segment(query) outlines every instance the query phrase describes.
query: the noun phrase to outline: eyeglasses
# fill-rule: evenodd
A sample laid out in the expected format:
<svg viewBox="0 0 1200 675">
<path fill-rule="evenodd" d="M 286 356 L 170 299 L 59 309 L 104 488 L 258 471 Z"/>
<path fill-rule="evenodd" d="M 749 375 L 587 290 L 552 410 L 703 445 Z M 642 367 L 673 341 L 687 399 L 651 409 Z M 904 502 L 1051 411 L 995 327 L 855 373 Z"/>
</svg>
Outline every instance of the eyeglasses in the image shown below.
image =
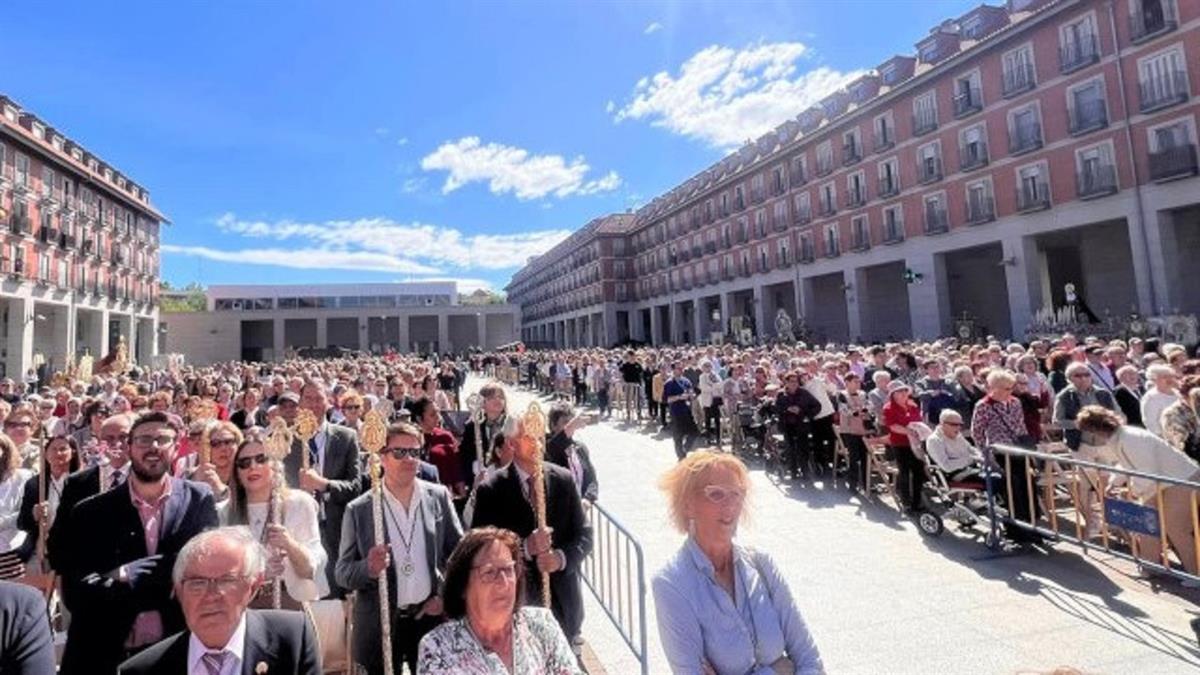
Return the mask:
<svg viewBox="0 0 1200 675">
<path fill-rule="evenodd" d="M 346 405 L 341 407 L 344 410 L 352 410 L 357 411 L 362 409 L 362 405 Z"/>
<path fill-rule="evenodd" d="M 236 445 L 236 439 L 232 438 L 219 438 L 221 439 L 212 438 L 209 442 L 210 447 L 219 447 L 232 446 Z"/>
<path fill-rule="evenodd" d="M 727 486 L 713 485 L 708 485 L 703 488 L 703 493 L 706 499 L 711 503 L 715 505 L 722 505 L 729 501 L 740 502 L 745 498 L 745 491 L 739 488 Z"/>
<path fill-rule="evenodd" d="M 407 458 L 414 458 L 419 459 L 422 455 L 424 451 L 420 448 L 387 448 L 383 450 L 383 452 L 389 454 L 395 459 L 399 460 Z"/>
<path fill-rule="evenodd" d="M 490 585 L 495 584 L 502 579 L 507 580 L 512 580 L 516 578 L 516 562 L 502 565 L 491 565 L 475 566 L 471 569 L 478 571 L 480 580 L 484 583 Z"/>
<path fill-rule="evenodd" d="M 266 464 L 270 461 L 270 457 L 263 453 L 252 456 L 239 458 L 235 460 L 235 465 L 238 469 L 245 470 L 249 469 L 252 465 L 256 464 L 261 465 Z"/>
<path fill-rule="evenodd" d="M 1085 378 L 1090 379 L 1092 374 L 1088 373 L 1077 373 L 1070 376 L 1071 379 L 1083 379 Z"/>
<path fill-rule="evenodd" d="M 27 428 L 32 426 L 31 422 L 27 420 L 18 420 L 16 421 L 5 421 L 3 425 L 6 428 L 25 427 Z"/>
<path fill-rule="evenodd" d="M 111 445 L 123 445 L 128 442 L 128 438 L 127 434 L 121 434 L 117 435 L 100 436 L 100 440 L 105 443 Z"/>
<path fill-rule="evenodd" d="M 964 426 L 962 422 L 957 422 L 947 421 L 942 423 L 943 426 L 960 427 Z"/>
<path fill-rule="evenodd" d="M 247 580 L 242 577 L 229 575 L 215 578 L 207 577 L 186 577 L 180 581 L 180 585 L 184 593 L 193 596 L 201 596 L 213 591 L 220 595 L 227 595 L 240 589 Z"/>
<path fill-rule="evenodd" d="M 154 446 L 161 448 L 169 447 L 175 444 L 177 438 L 172 433 L 152 436 L 148 435 L 140 435 L 131 439 L 134 447 L 143 448 L 147 448 Z"/>
</svg>

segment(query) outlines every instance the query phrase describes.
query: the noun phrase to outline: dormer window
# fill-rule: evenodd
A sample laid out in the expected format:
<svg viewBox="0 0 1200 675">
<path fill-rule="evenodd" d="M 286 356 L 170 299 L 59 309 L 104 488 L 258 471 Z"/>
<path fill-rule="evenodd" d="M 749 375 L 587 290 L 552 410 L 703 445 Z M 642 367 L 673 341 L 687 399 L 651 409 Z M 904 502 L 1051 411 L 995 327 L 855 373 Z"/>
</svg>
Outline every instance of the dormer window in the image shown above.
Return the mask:
<svg viewBox="0 0 1200 675">
<path fill-rule="evenodd" d="M 887 65 L 881 71 L 881 76 L 884 83 L 890 85 L 895 83 L 898 79 L 898 71 L 895 65 Z"/>
<path fill-rule="evenodd" d="M 983 32 L 983 23 L 980 17 L 974 15 L 962 23 L 961 30 L 962 36 L 967 39 L 975 40 L 982 36 Z"/>
<path fill-rule="evenodd" d="M 10 122 L 17 123 L 18 121 L 18 114 L 15 108 L 11 106 L 4 106 L 4 115 Z"/>
<path fill-rule="evenodd" d="M 41 124 L 34 122 L 32 124 L 32 128 L 33 134 L 36 138 L 44 140 L 44 128 Z"/>
<path fill-rule="evenodd" d="M 939 45 L 935 42 L 920 49 L 920 59 L 926 63 L 931 63 L 937 60 L 940 52 Z"/>
</svg>

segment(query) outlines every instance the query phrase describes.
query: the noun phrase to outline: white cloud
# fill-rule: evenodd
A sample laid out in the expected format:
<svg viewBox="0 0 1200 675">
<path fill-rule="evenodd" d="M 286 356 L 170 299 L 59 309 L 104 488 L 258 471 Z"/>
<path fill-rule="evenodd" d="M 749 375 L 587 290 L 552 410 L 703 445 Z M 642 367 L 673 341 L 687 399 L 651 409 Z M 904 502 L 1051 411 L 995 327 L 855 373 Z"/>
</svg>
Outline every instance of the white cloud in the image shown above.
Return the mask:
<svg viewBox="0 0 1200 675">
<path fill-rule="evenodd" d="M 228 212 L 216 221 L 217 231 L 243 239 L 291 244 L 296 247 L 252 247 L 242 250 L 218 250 L 201 247 L 164 247 L 164 251 L 225 261 L 300 267 L 331 267 L 388 271 L 415 274 L 443 274 L 446 268 L 495 270 L 519 267 L 531 256 L 542 254 L 567 237 L 570 230 L 549 230 L 507 234 L 466 234 L 456 229 L 420 223 L 402 223 L 383 218 L 369 218 L 315 222 L 246 220 Z"/>
<path fill-rule="evenodd" d="M 415 177 L 413 178 L 408 178 L 403 181 L 401 187 L 401 192 L 405 194 L 415 194 L 423 191 L 426 184 L 426 179 L 423 177 Z"/>
<path fill-rule="evenodd" d="M 644 35 L 649 35 L 657 32 L 663 29 L 663 25 L 659 22 L 655 21 L 646 26 L 644 30 Z"/>
<path fill-rule="evenodd" d="M 861 70 L 847 74 L 824 66 L 802 71 L 798 66 L 809 50 L 806 45 L 797 42 L 754 44 L 740 50 L 714 45 L 701 50 L 684 62 L 675 74 L 664 71 L 640 79 L 635 86 L 630 100 L 615 113 L 614 120 L 648 120 L 651 124 L 722 149 L 729 149 L 771 130 L 861 74 Z"/>
<path fill-rule="evenodd" d="M 408 144 L 410 140 L 406 137 L 401 137 L 396 140 L 398 146 L 404 146 Z"/>
<path fill-rule="evenodd" d="M 606 103 L 605 109 L 606 113 L 611 114 L 616 111 L 616 105 L 614 101 L 610 100 Z"/>
<path fill-rule="evenodd" d="M 491 291 L 495 289 L 495 285 L 487 280 L 476 278 L 452 277 L 406 277 L 399 280 L 403 282 L 452 282 L 456 283 L 458 292 L 464 294 L 469 294 L 481 289 Z"/>
<path fill-rule="evenodd" d="M 445 143 L 421 160 L 421 168 L 427 171 L 448 171 L 442 191 L 445 195 L 473 182 L 486 182 L 493 194 L 513 193 L 520 200 L 539 199 L 549 195 L 561 198 L 576 195 L 585 195 L 614 190 L 622 181 L 614 170 L 599 179 L 586 180 L 591 168 L 581 155 L 569 161 L 559 155 L 531 155 L 526 149 L 494 143 L 483 144 L 478 137 L 464 137 L 457 141 Z"/>
</svg>

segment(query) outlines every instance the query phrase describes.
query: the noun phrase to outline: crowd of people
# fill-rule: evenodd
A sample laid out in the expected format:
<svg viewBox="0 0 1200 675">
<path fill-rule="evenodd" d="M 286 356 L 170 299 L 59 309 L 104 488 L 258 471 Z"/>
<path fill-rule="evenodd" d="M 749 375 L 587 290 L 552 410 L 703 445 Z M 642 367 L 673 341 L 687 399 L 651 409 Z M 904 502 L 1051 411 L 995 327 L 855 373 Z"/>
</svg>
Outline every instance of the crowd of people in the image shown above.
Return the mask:
<svg viewBox="0 0 1200 675">
<path fill-rule="evenodd" d="M 508 410 L 504 386 L 492 382 L 481 387 L 478 411 L 467 409 L 462 392 L 469 361 L 393 355 L 261 364 L 243 363 L 105 372 L 83 379 L 57 373 L 44 382 L 0 381 L 0 580 L 2 623 L 66 634 L 57 666 L 60 674 L 147 673 L 321 672 L 336 658 L 342 670 L 381 674 L 389 661 L 396 673 L 579 673 L 583 604 L 578 567 L 592 549 L 591 528 L 584 509 L 598 497 L 598 480 L 585 448 L 571 437 L 584 422 L 568 401 L 549 406 L 547 434 L 534 436 L 521 412 Z M 50 639 L 9 643 L 4 635 L 0 671 L 44 674 Z M 386 427 L 378 489 L 373 488 L 362 436 L 370 410 Z M 31 591 L 43 621 L 9 623 L 9 618 L 28 611 Z M 300 431 L 303 417 L 317 422 L 307 441 Z M 538 500 L 544 496 L 545 520 L 538 519 Z M 549 597 L 542 598 L 543 576 L 548 579 Z M 345 625 L 355 626 L 346 645 Z"/>
</svg>

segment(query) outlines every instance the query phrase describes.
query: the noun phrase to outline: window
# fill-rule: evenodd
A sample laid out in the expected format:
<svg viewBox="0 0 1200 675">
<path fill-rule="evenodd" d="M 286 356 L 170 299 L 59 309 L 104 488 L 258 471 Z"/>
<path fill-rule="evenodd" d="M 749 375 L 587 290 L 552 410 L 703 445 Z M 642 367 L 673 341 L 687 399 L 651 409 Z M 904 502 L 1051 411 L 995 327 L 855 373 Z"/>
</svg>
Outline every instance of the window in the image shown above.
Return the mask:
<svg viewBox="0 0 1200 675">
<path fill-rule="evenodd" d="M 966 187 L 966 222 L 972 224 L 979 224 L 989 222 L 995 219 L 994 199 L 992 193 L 992 185 L 990 181 L 985 179 L 968 183 Z"/>
<path fill-rule="evenodd" d="M 940 46 L 936 41 L 923 46 L 919 51 L 919 56 L 922 62 L 927 63 L 935 63 L 940 55 Z"/>
<path fill-rule="evenodd" d="M 1096 79 L 1068 90 L 1067 101 L 1070 120 L 1070 130 L 1072 134 L 1080 134 L 1105 127 L 1107 123 L 1107 113 L 1104 92 L 1103 80 Z"/>
<path fill-rule="evenodd" d="M 1197 174 L 1195 135 L 1190 118 L 1183 118 L 1150 129 L 1150 155 L 1149 159 L 1151 179 L 1157 181 L 1163 181 Z"/>
<path fill-rule="evenodd" d="M 773 208 L 773 225 L 775 230 L 780 231 L 786 228 L 787 222 L 787 202 L 782 200 L 774 203 Z"/>
<path fill-rule="evenodd" d="M 864 251 L 870 248 L 870 239 L 869 222 L 866 215 L 862 215 L 851 218 L 851 226 L 852 248 L 858 251 Z"/>
<path fill-rule="evenodd" d="M 931 91 L 915 98 L 913 104 L 913 135 L 920 135 L 935 130 L 938 126 L 935 92 Z"/>
<path fill-rule="evenodd" d="M 858 171 L 847 177 L 847 207 L 850 208 L 861 206 L 867 201 L 867 196 L 864 171 Z"/>
<path fill-rule="evenodd" d="M 782 238 L 778 240 L 778 253 L 780 266 L 785 266 L 790 264 L 791 260 L 789 246 L 789 238 Z"/>
<path fill-rule="evenodd" d="M 1130 31 L 1132 41 L 1136 44 L 1150 39 L 1155 36 L 1175 29 L 1178 24 L 1177 11 L 1173 0 L 1130 0 Z"/>
<path fill-rule="evenodd" d="M 801 154 L 793 158 L 791 165 L 790 181 L 791 187 L 799 187 L 805 184 L 807 180 L 807 168 L 805 155 Z"/>
<path fill-rule="evenodd" d="M 1099 145 L 1083 149 L 1076 153 L 1078 196 L 1082 199 L 1091 198 L 1111 194 L 1117 190 L 1116 174 L 1113 159 L 1113 151 L 1110 143 L 1104 143 Z"/>
<path fill-rule="evenodd" d="M 1035 103 L 1015 110 L 1010 113 L 1010 130 L 1010 154 L 1017 155 L 1037 149 L 1042 146 L 1042 138 L 1038 108 Z"/>
<path fill-rule="evenodd" d="M 843 165 L 849 165 L 858 162 L 862 157 L 860 134 L 859 130 L 856 128 L 843 134 Z"/>
<path fill-rule="evenodd" d="M 1028 43 L 1006 53 L 1002 56 L 1003 80 L 1003 93 L 1005 97 L 1010 97 L 1029 90 L 1035 86 L 1035 73 L 1032 48 Z"/>
<path fill-rule="evenodd" d="M 734 206 L 737 210 L 741 210 L 745 208 L 746 204 L 743 187 L 742 184 L 734 187 Z"/>
<path fill-rule="evenodd" d="M 828 175 L 832 170 L 833 162 L 832 141 L 827 140 L 818 145 L 817 150 L 817 174 L 820 176 Z"/>
<path fill-rule="evenodd" d="M 812 216 L 811 211 L 811 198 L 808 192 L 799 193 L 794 199 L 795 213 L 795 221 L 799 224 L 806 224 L 811 221 Z"/>
<path fill-rule="evenodd" d="M 15 185 L 22 187 L 27 187 L 29 183 L 30 162 L 28 156 L 18 152 L 15 155 Z"/>
<path fill-rule="evenodd" d="M 899 72 L 895 64 L 890 64 L 882 68 L 881 75 L 883 83 L 887 85 L 892 85 L 899 81 Z"/>
<path fill-rule="evenodd" d="M 976 125 L 963 130 L 960 134 L 960 168 L 965 171 L 977 168 L 986 165 L 989 158 L 986 137 L 986 128 L 982 125 Z"/>
<path fill-rule="evenodd" d="M 815 255 L 815 248 L 813 242 L 813 236 L 811 232 L 805 232 L 800 234 L 799 239 L 799 258 L 801 262 L 813 262 Z"/>
<path fill-rule="evenodd" d="M 1145 113 L 1161 109 L 1186 101 L 1188 97 L 1188 85 L 1182 48 L 1178 45 L 1138 61 L 1141 111 Z"/>
<path fill-rule="evenodd" d="M 758 238 L 762 238 L 766 236 L 768 228 L 766 210 L 760 209 L 755 212 L 755 236 Z"/>
<path fill-rule="evenodd" d="M 769 250 L 767 245 L 760 245 L 758 251 L 758 266 L 759 264 L 758 272 L 770 271 L 770 263 Z"/>
<path fill-rule="evenodd" d="M 1089 13 L 1060 27 L 1059 33 L 1060 41 L 1060 70 L 1064 73 L 1068 73 L 1096 62 L 1099 58 L 1099 46 L 1096 38 L 1095 19 L 1094 13 Z"/>
<path fill-rule="evenodd" d="M 904 240 L 903 213 L 901 204 L 883 209 L 883 231 L 884 243 L 897 243 Z"/>
<path fill-rule="evenodd" d="M 50 267 L 51 265 L 49 253 L 40 253 L 38 257 L 38 277 L 39 281 L 48 281 L 50 277 Z"/>
<path fill-rule="evenodd" d="M 878 164 L 878 176 L 879 180 L 878 193 L 879 197 L 884 198 L 893 196 L 899 193 L 900 188 L 898 163 L 895 157 L 886 160 Z"/>
<path fill-rule="evenodd" d="M 1043 209 L 1049 207 L 1049 190 L 1043 165 L 1039 163 L 1019 168 L 1017 174 L 1018 183 L 1017 192 L 1017 204 L 1018 210 L 1023 212 Z"/>
<path fill-rule="evenodd" d="M 936 181 L 942 179 L 942 173 L 939 142 L 933 142 L 920 147 L 917 152 L 918 164 L 918 170 L 921 183 L 927 183 Z"/>
<path fill-rule="evenodd" d="M 925 215 L 925 230 L 927 234 L 934 234 L 943 233 L 949 230 L 949 225 L 945 205 L 945 198 L 944 193 L 937 193 L 925 196 L 923 200 Z"/>
<path fill-rule="evenodd" d="M 840 255 L 840 241 L 838 228 L 836 224 L 830 224 L 824 229 L 825 238 L 824 236 L 825 253 L 827 257 L 835 257 Z"/>
<path fill-rule="evenodd" d="M 975 70 L 968 74 L 955 80 L 954 87 L 954 111 L 957 119 L 982 110 L 983 104 L 981 91 L 979 70 Z"/>
<path fill-rule="evenodd" d="M 874 118 L 873 124 L 874 132 L 874 148 L 876 152 L 884 151 L 893 146 L 895 141 L 894 134 L 894 124 L 892 118 L 892 114 L 890 111 Z"/>
<path fill-rule="evenodd" d="M 836 188 L 833 182 L 829 182 L 822 185 L 820 193 L 820 212 L 822 216 L 828 216 L 836 213 Z"/>
<path fill-rule="evenodd" d="M 776 196 L 781 195 L 786 189 L 785 176 L 785 170 L 783 164 L 775 167 L 772 173 L 772 179 L 771 184 L 772 194 Z"/>
<path fill-rule="evenodd" d="M 752 200 L 756 203 L 761 202 L 765 197 L 765 178 L 761 173 L 754 176 L 751 180 L 751 192 Z"/>
</svg>

